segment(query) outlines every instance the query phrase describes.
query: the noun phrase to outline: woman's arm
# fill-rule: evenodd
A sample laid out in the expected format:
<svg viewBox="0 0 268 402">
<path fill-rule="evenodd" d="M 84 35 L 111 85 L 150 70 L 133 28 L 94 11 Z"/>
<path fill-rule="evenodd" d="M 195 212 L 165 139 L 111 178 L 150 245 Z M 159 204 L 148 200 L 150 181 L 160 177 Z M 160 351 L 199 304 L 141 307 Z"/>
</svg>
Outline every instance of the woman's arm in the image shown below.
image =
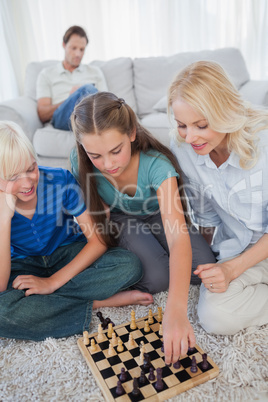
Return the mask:
<svg viewBox="0 0 268 402">
<path fill-rule="evenodd" d="M 248 269 L 254 266 L 268 257 L 268 234 L 264 234 L 254 245 L 236 257 L 222 263 L 210 264 L 199 265 L 195 272 L 201 279 L 206 288 L 208 288 L 211 292 L 218 293 L 225 292 L 228 288 L 231 281 L 237 278 L 244 272 Z"/>
<path fill-rule="evenodd" d="M 48 294 L 52 293 L 57 289 L 61 287 L 65 284 L 72 278 L 88 267 L 102 255 L 108 249 L 105 245 L 101 243 L 94 230 L 94 224 L 87 210 L 77 217 L 77 221 L 87 239 L 87 243 L 84 247 L 73 260 L 57 272 L 48 278 L 41 278 L 30 275 L 17 276 L 13 283 L 13 287 L 19 289 L 27 289 L 25 293 L 26 297 L 32 294 Z"/>
<path fill-rule="evenodd" d="M 178 361 L 180 355 L 186 354 L 189 346 L 194 346 L 195 342 L 195 338 L 194 333 L 187 316 L 187 305 L 191 271 L 192 255 L 190 239 L 183 212 L 176 178 L 173 177 L 165 180 L 157 190 L 157 195 L 163 223 L 170 254 L 169 263 L 170 274 L 169 283 L 169 291 L 163 323 L 163 327 L 165 351 L 165 360 L 167 364 Z"/>
</svg>

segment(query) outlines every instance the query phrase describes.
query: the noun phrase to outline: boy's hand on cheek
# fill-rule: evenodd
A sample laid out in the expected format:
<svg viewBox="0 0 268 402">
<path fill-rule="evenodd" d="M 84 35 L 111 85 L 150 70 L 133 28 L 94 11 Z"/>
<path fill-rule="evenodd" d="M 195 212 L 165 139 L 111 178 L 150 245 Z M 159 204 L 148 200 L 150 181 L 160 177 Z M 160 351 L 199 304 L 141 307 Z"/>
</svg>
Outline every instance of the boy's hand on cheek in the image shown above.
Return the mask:
<svg viewBox="0 0 268 402">
<path fill-rule="evenodd" d="M 19 290 L 27 289 L 24 296 L 28 296 L 32 294 L 42 294 L 44 295 L 53 293 L 56 289 L 51 278 L 52 277 L 46 278 L 42 278 L 31 275 L 19 275 L 14 280 L 12 285 L 14 289 L 21 289 Z"/>
<path fill-rule="evenodd" d="M 14 215 L 16 204 L 17 198 L 15 195 L 9 194 L 0 190 L 0 216 L 7 217 L 11 219 Z"/>
</svg>

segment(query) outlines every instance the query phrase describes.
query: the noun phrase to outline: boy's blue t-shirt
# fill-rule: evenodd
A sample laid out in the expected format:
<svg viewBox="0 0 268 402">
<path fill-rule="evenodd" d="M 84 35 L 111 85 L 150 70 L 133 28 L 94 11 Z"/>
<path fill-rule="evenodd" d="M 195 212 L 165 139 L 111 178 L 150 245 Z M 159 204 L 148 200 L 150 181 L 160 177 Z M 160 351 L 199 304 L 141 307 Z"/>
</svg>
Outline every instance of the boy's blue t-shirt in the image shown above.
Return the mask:
<svg viewBox="0 0 268 402">
<path fill-rule="evenodd" d="M 105 203 L 110 206 L 110 210 L 113 212 L 123 212 L 127 214 L 144 215 L 150 214 L 158 210 L 159 206 L 156 192 L 159 187 L 167 178 L 174 177 L 179 177 L 179 175 L 168 158 L 159 152 L 154 150 L 151 150 L 146 153 L 140 152 L 140 157 L 138 173 L 137 189 L 135 194 L 133 197 L 121 192 L 117 189 L 100 173 L 98 169 L 94 168 L 96 175 L 97 186 L 99 194 Z"/>
<path fill-rule="evenodd" d="M 73 176 L 69 171 L 59 168 L 51 168 L 39 166 L 40 176 L 37 191 L 37 203 L 34 215 L 31 220 L 19 214 L 16 210 L 11 222 L 11 258 L 24 258 L 28 256 L 46 255 L 50 255 L 60 246 L 69 244 L 76 241 L 86 241 L 85 237 L 81 231 L 77 223 L 74 222 L 73 216 L 80 216 L 86 209 L 81 190 L 77 182 Z"/>
</svg>

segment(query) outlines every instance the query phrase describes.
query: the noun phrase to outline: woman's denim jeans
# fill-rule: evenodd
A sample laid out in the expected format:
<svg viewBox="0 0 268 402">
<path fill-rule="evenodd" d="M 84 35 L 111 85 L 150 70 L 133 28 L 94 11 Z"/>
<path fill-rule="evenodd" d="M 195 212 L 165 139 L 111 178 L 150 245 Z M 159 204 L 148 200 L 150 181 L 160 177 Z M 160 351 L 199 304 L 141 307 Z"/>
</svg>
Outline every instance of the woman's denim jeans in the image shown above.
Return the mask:
<svg viewBox="0 0 268 402">
<path fill-rule="evenodd" d="M 33 275 L 41 277 L 48 277 L 59 270 L 75 257 L 84 246 L 83 241 L 60 247 L 50 256 L 42 256 L 28 257 L 24 259 L 16 259 L 12 261 L 12 269 L 8 289 L 0 294 L 0 337 L 23 339 L 38 341 L 50 337 L 63 337 L 73 335 L 89 329 L 92 311 L 93 300 L 103 300 L 137 283 L 142 278 L 142 268 L 139 259 L 131 252 L 118 248 L 110 249 L 90 266 L 53 293 L 48 295 L 31 295 L 26 297 L 23 290 L 12 289 L 12 282 L 17 275 Z"/>
<path fill-rule="evenodd" d="M 68 131 L 71 130 L 70 117 L 73 111 L 76 104 L 83 98 L 94 93 L 98 92 L 97 88 L 91 84 L 87 84 L 80 87 L 67 98 L 54 112 L 52 120 L 52 124 L 54 128 Z"/>
</svg>

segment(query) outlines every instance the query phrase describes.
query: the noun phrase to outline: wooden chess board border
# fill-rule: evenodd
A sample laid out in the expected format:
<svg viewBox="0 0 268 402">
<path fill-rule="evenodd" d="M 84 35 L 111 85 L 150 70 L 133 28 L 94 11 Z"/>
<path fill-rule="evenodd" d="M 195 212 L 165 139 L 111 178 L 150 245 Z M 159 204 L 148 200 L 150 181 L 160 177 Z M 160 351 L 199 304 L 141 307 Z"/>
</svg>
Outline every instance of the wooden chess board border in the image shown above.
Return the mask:
<svg viewBox="0 0 268 402">
<path fill-rule="evenodd" d="M 190 389 L 194 387 L 210 380 L 218 376 L 219 372 L 219 368 L 209 356 L 207 356 L 207 360 L 213 368 L 207 371 L 184 382 L 182 382 L 145 399 L 148 402 L 164 401 Z M 83 336 L 77 340 L 78 346 L 96 380 L 96 381 L 104 396 L 107 402 L 113 402 L 117 401 L 113 397 L 110 390 L 102 376 L 94 360 L 93 359 L 89 350 L 90 345 L 86 346 L 84 345 Z M 112 327 L 115 330 L 128 326 L 132 322 L 129 322 Z M 148 316 L 146 316 L 135 320 L 137 324 L 148 319 Z M 195 345 L 196 350 L 202 355 L 205 352 L 197 345 Z M 89 334 L 89 338 L 95 337 L 96 338 L 99 332 L 94 332 L 96 333 Z M 157 320 L 157 313 L 152 315 Z M 109 331 L 104 329 L 103 334 L 105 334 Z"/>
</svg>

